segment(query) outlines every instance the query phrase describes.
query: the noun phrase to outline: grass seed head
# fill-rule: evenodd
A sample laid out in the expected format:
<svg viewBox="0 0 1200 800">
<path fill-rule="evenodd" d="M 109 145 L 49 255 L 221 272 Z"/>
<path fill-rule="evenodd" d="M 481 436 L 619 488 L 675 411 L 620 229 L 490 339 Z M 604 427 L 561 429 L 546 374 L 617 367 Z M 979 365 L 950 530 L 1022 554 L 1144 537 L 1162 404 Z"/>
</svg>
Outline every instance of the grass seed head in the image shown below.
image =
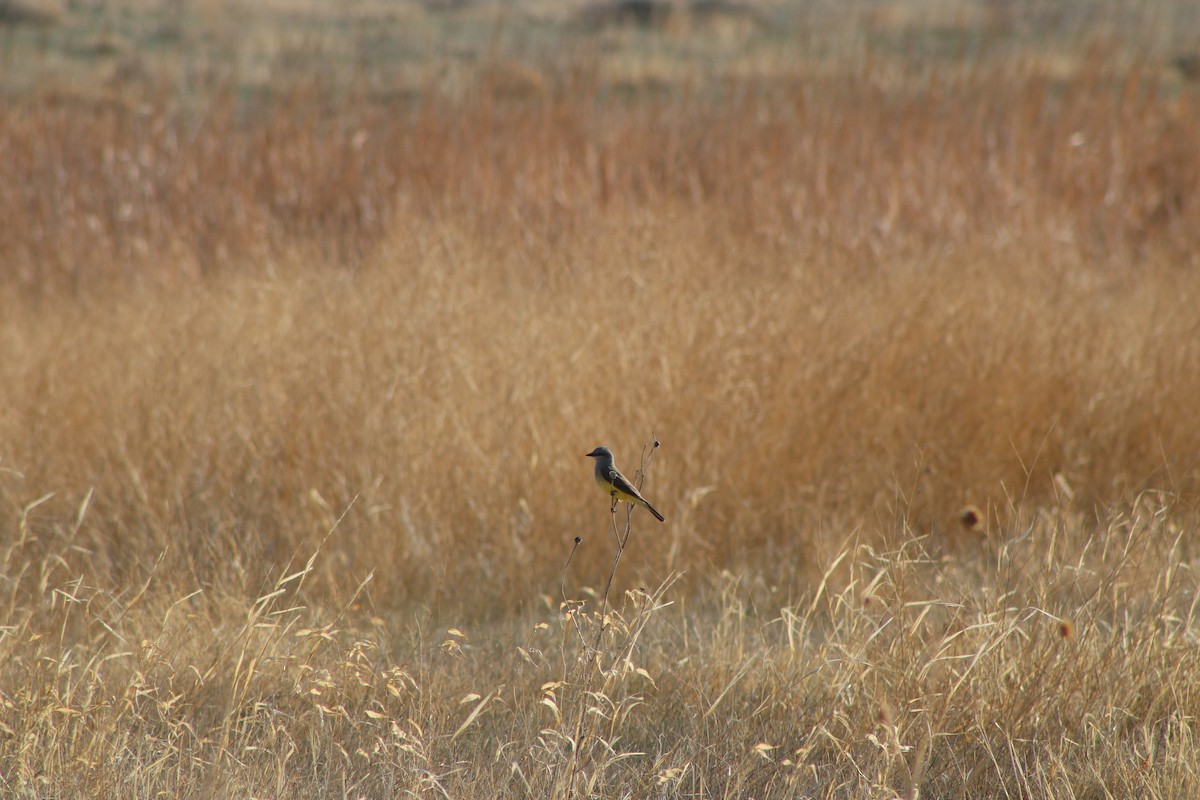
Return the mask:
<svg viewBox="0 0 1200 800">
<path fill-rule="evenodd" d="M 979 526 L 982 520 L 982 513 L 978 507 L 971 503 L 960 510 L 958 516 L 959 523 L 964 531 L 973 531 Z"/>
</svg>

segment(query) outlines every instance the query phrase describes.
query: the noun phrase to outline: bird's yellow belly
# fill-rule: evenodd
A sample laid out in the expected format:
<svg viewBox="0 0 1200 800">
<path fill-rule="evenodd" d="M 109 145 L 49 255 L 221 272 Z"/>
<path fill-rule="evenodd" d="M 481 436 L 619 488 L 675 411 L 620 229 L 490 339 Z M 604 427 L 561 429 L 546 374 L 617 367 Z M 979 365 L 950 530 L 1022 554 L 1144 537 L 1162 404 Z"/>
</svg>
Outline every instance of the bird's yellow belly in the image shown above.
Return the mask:
<svg viewBox="0 0 1200 800">
<path fill-rule="evenodd" d="M 601 476 L 597 475 L 595 479 L 598 485 L 607 493 L 614 497 L 618 500 L 629 503 L 636 502 L 636 498 L 618 489 Z"/>
</svg>

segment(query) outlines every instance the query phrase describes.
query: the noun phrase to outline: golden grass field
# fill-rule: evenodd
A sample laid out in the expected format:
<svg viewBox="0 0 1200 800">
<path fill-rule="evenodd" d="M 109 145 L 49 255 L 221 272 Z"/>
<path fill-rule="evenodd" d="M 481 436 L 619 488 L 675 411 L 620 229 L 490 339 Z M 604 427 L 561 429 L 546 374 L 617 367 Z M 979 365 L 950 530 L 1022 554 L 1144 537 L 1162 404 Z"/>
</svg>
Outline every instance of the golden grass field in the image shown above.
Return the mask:
<svg viewBox="0 0 1200 800">
<path fill-rule="evenodd" d="M 898 3 L 830 32 L 842 44 L 908 27 L 900 42 L 808 58 L 752 28 L 608 29 L 535 53 L 482 39 L 482 54 L 439 62 L 428 53 L 320 78 L 312 64 L 344 65 L 331 37 L 290 79 L 280 66 L 185 80 L 199 55 L 160 64 L 171 79 L 129 78 L 54 49 L 96 34 L 69 13 L 46 33 L 8 35 L 8 59 L 39 46 L 47 75 L 11 71 L 0 113 L 0 797 L 1194 798 L 1200 790 L 1200 254 L 1200 87 L 1172 71 L 1161 48 L 1124 43 L 1099 21 L 1035 47 L 1008 17 L 1004 45 L 976 46 L 995 20 L 957 7 L 963 51 L 931 56 Z M 656 437 L 642 490 L 667 519 L 610 514 L 584 453 L 607 443 L 631 478 Z M 452 37 L 479 21 L 450 9 L 418 17 Z M 699 39 L 724 48 L 708 71 L 687 48 Z M 102 29 L 133 53 L 137 30 Z M 169 40 L 190 53 L 190 26 Z"/>
</svg>

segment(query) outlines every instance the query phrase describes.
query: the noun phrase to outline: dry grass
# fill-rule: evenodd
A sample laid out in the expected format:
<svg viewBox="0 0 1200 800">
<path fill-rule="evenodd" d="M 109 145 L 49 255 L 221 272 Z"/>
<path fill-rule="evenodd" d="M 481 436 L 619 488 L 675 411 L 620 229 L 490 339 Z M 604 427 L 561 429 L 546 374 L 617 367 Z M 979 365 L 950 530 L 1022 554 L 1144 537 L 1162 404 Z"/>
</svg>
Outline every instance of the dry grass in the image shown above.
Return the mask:
<svg viewBox="0 0 1200 800">
<path fill-rule="evenodd" d="M 34 94 L 0 106 L 0 500 L 6 533 L 0 551 L 0 786 L 15 796 L 283 796 L 916 797 L 1190 797 L 1197 791 L 1196 502 L 1200 495 L 1200 314 L 1199 105 L 1185 89 L 1168 97 L 1149 68 L 1094 52 L 1065 78 L 1032 59 L 928 72 L 867 60 L 839 73 L 701 82 L 684 91 L 618 93 L 584 58 L 555 73 L 483 67 L 461 98 L 434 92 L 410 104 L 302 85 L 247 113 L 234 94 Z M 662 440 L 644 489 L 669 524 L 638 517 L 600 621 L 615 547 L 609 517 L 583 454 L 603 442 L 630 468 L 651 434 Z"/>
<path fill-rule="evenodd" d="M 150 796 L 163 789 L 182 797 L 246 796 L 381 797 L 405 793 L 464 796 L 573 796 L 862 797 L 968 797 L 1008 795 L 1189 797 L 1197 790 L 1194 718 L 1197 709 L 1194 533 L 1170 522 L 1174 508 L 1150 494 L 1124 511 L 1097 520 L 1058 512 L 1037 512 L 1004 528 L 987 556 L 946 562 L 929 556 L 926 539 L 907 529 L 891 541 L 869 546 L 856 534 L 835 537 L 826 572 L 796 603 L 756 577 L 721 572 L 683 596 L 669 578 L 656 591 L 631 591 L 600 636 L 595 612 L 554 602 L 477 627 L 436 628 L 397 610 L 376 618 L 348 608 L 301 607 L 305 569 L 284 575 L 262 597 L 237 599 L 212 590 L 172 599 L 155 572 L 115 594 L 77 580 L 39 581 L 57 572 L 66 548 L 27 566 L 20 578 L 35 600 L 8 608 L 3 724 L 6 789 L 22 795 Z M 7 553 L 6 569 L 26 551 L 23 541 Z"/>
</svg>

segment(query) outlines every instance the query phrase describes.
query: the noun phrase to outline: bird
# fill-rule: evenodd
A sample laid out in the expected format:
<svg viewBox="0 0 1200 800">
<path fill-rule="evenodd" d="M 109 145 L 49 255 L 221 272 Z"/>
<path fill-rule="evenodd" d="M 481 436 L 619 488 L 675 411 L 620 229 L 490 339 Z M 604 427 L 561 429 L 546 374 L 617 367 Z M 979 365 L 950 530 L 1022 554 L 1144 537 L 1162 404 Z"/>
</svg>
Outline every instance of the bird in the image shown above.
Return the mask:
<svg viewBox="0 0 1200 800">
<path fill-rule="evenodd" d="M 664 517 L 645 499 L 634 485 L 624 477 L 616 467 L 611 450 L 605 446 L 599 446 L 585 456 L 596 459 L 595 468 L 595 479 L 602 489 L 613 498 L 615 511 L 615 500 L 642 506 L 661 522 L 665 522 Z"/>
</svg>

